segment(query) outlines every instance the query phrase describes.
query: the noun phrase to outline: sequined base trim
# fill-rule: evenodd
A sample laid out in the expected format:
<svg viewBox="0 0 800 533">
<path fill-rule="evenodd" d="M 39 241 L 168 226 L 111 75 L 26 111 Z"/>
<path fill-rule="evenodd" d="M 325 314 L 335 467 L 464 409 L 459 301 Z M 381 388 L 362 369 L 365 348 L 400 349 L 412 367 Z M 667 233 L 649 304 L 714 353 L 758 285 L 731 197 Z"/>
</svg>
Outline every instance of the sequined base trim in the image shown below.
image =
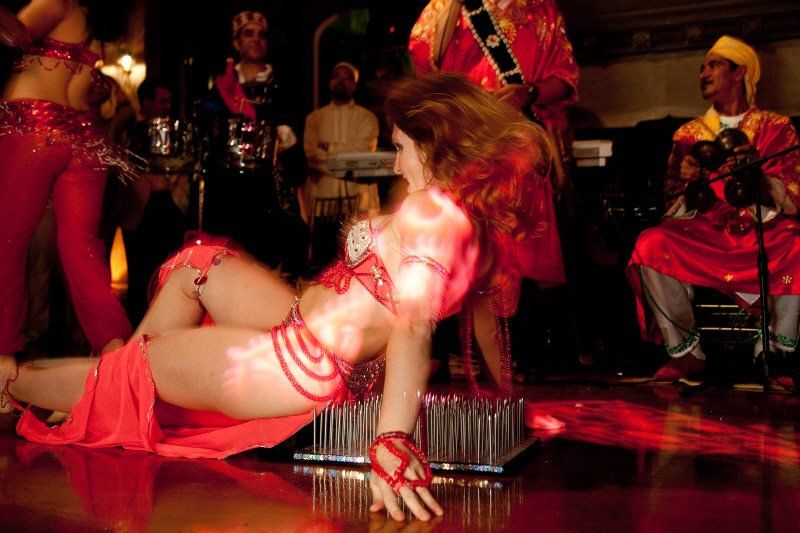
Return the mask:
<svg viewBox="0 0 800 533">
<path fill-rule="evenodd" d="M 770 338 L 771 344 L 780 348 L 785 352 L 793 352 L 796 350 L 798 343 L 798 338 L 791 338 L 786 336 L 779 333 L 770 332 Z"/>
<path fill-rule="evenodd" d="M 119 177 L 123 182 L 135 180 L 141 168 L 139 157 L 130 152 L 105 140 L 95 124 L 95 117 L 91 112 L 79 110 L 50 101 L 31 99 L 0 101 L 0 136 L 9 134 L 42 136 L 45 144 L 49 146 L 66 146 L 71 149 L 74 157 L 83 164 L 98 169 L 115 168 Z"/>
<path fill-rule="evenodd" d="M 367 362 L 355 365 L 337 357 L 334 361 L 339 369 L 348 387 L 354 395 L 361 397 L 365 395 L 369 392 L 379 376 L 383 374 L 385 370 L 385 352 Z"/>
<path fill-rule="evenodd" d="M 699 335 L 696 331 L 692 331 L 688 337 L 676 345 L 672 346 L 667 346 L 666 349 L 668 355 L 673 358 L 678 358 L 684 356 L 699 344 Z"/>
<path fill-rule="evenodd" d="M 72 73 L 80 72 L 80 67 L 85 66 L 92 67 L 101 59 L 100 55 L 90 49 L 88 45 L 91 43 L 91 39 L 83 43 L 70 43 L 45 37 L 30 44 L 24 51 L 25 54 L 33 58 L 44 57 L 61 60 L 63 62 L 77 63 L 74 67 L 68 63 L 64 63 L 65 67 L 69 69 Z"/>
</svg>

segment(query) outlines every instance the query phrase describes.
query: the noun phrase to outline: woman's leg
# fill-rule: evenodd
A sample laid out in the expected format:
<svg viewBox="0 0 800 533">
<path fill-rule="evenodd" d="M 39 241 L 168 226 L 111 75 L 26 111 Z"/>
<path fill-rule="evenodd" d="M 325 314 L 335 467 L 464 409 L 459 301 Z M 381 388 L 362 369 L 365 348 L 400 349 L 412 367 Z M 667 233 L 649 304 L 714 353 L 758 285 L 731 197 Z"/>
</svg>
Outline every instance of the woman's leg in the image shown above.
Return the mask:
<svg viewBox="0 0 800 533">
<path fill-rule="evenodd" d="M 55 411 L 69 412 L 81 397 L 86 379 L 89 374 L 97 363 L 99 359 L 92 357 L 70 359 L 69 362 L 60 362 L 50 366 L 45 360 L 42 366 L 20 366 L 18 375 L 15 381 L 9 383 L 9 393 L 19 403 L 29 403 L 38 407 Z"/>
<path fill-rule="evenodd" d="M 278 276 L 252 259 L 225 255 L 218 257 L 220 263 L 211 267 L 200 292 L 201 307 L 198 301 L 197 271 L 190 268 L 179 268 L 171 273 L 151 304 L 136 333 L 157 336 L 170 332 L 196 326 L 201 318 L 204 307 L 216 325 L 228 325 L 252 328 L 265 331 L 283 321 L 296 297 L 296 291 Z"/>
<path fill-rule="evenodd" d="M 26 314 L 25 285 L 26 260 L 31 236 L 44 212 L 54 177 L 65 167 L 69 159 L 69 153 L 65 148 L 43 146 L 34 136 L 21 136 L 8 134 L 0 137 L 0 204 L 2 211 L 2 220 L 0 224 L 0 310 L 0 354 L 10 355 L 23 347 L 24 339 L 22 330 Z"/>
<path fill-rule="evenodd" d="M 220 412 L 237 419 L 249 419 L 285 416 L 309 412 L 317 403 L 300 394 L 285 375 L 276 356 L 270 333 L 244 328 L 216 327 L 183 331 L 151 339 L 148 349 L 150 365 L 159 399 L 184 408 Z M 304 374 L 290 357 L 283 356 L 285 363 L 300 387 L 317 396 L 326 396 L 336 389 L 340 381 L 339 376 L 330 381 L 317 381 Z M 318 375 L 327 375 L 336 371 L 331 361 L 325 359 L 318 364 L 305 360 L 307 368 Z"/>
<path fill-rule="evenodd" d="M 326 357 L 317 363 L 301 355 L 306 369 L 318 376 L 333 376 L 328 381 L 311 378 L 302 371 L 292 357 L 288 357 L 284 341 L 279 340 L 283 357 L 283 363 L 278 359 L 270 332 L 220 326 L 181 331 L 150 339 L 147 346 L 147 355 L 158 399 L 183 408 L 219 412 L 238 419 L 279 417 L 306 413 L 319 404 L 296 390 L 295 384 L 309 394 L 319 397 L 329 396 L 337 390 L 341 381 L 333 362 Z M 65 363 L 42 361 L 35 366 L 21 366 L 16 380 L 9 383 L 9 392 L 16 401 L 55 411 L 69 412 L 82 395 L 86 378 L 98 362 L 97 358 L 75 358 Z M 124 350 L 104 357 L 130 357 L 128 350 L 135 349 L 134 357 L 141 357 L 138 344 L 129 344 Z M 291 332 L 288 336 L 296 353 L 301 353 Z M 285 375 L 284 364 L 294 379 L 294 385 Z M 101 358 L 99 379 L 103 379 L 103 363 Z"/>
<path fill-rule="evenodd" d="M 57 225 L 57 239 L 59 252 L 77 317 L 95 353 L 100 353 L 109 342 L 115 339 L 127 339 L 131 333 L 131 326 L 126 316 L 124 309 L 111 290 L 111 276 L 104 245 L 98 234 L 101 210 L 106 180 L 106 172 L 80 164 L 73 159 L 65 170 L 59 174 L 54 183 L 52 196 Z"/>
</svg>

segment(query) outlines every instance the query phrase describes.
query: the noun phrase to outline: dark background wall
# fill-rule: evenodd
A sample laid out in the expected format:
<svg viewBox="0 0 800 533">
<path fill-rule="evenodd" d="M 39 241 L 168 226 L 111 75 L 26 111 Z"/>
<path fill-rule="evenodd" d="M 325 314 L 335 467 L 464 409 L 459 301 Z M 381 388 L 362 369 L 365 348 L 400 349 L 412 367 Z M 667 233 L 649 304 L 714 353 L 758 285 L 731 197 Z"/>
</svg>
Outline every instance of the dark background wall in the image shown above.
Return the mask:
<svg viewBox="0 0 800 533">
<path fill-rule="evenodd" d="M 669 114 L 685 115 L 694 113 L 703 106 L 696 93 L 694 72 L 704 49 L 723 33 L 741 36 L 763 49 L 770 70 L 800 71 L 800 2 L 779 0 L 563 0 L 559 1 L 583 73 L 582 98 L 587 112 L 595 117 L 593 125 L 623 126 Z M 259 9 L 269 18 L 273 60 L 284 81 L 297 122 L 313 107 L 312 43 L 315 29 L 329 16 L 351 10 L 365 10 L 335 24 L 323 39 L 321 66 L 323 73 L 338 59 L 348 59 L 363 66 L 366 86 L 390 63 L 391 71 L 403 70 L 397 55 L 404 49 L 410 29 L 427 0 L 388 2 L 384 0 L 243 0 L 201 3 L 188 0 L 141 0 L 146 3 L 145 55 L 149 73 L 179 81 L 183 75 L 194 97 L 206 89 L 209 77 L 222 69 L 226 57 L 233 53 L 230 43 L 230 18 L 243 9 Z M 789 114 L 800 114 L 795 77 L 765 75 L 765 103 Z M 362 98 L 377 99 L 381 89 L 362 91 Z M 190 73 L 184 68 L 188 57 L 194 62 Z M 322 104 L 328 99 L 323 87 L 321 94 Z"/>
<path fill-rule="evenodd" d="M 757 45 L 765 64 L 765 75 L 760 90 L 760 104 L 790 115 L 800 115 L 800 79 L 793 74 L 800 71 L 800 2 L 793 0 L 559 0 L 582 71 L 581 108 L 576 111 L 576 126 L 628 127 L 641 120 L 669 115 L 689 116 L 701 111 L 704 104 L 699 98 L 694 74 L 704 51 L 723 32 L 740 36 Z M 236 0 L 224 2 L 199 2 L 188 0 L 137 0 L 144 13 L 144 42 L 128 46 L 129 51 L 142 49 L 149 73 L 174 83 L 184 103 L 203 96 L 210 78 L 224 67 L 225 58 L 233 53 L 230 42 L 230 20 L 235 13 L 248 8 L 264 11 L 270 21 L 273 58 L 289 97 L 287 104 L 297 126 L 313 104 L 312 42 L 315 29 L 332 14 L 356 10 L 333 26 L 323 39 L 321 69 L 324 75 L 335 60 L 348 59 L 362 65 L 364 73 L 360 99 L 378 101 L 382 92 L 381 78 L 389 78 L 406 68 L 401 57 L 411 26 L 427 0 Z M 25 4 L 24 0 L 0 0 L 1 4 L 16 9 Z M 0 79 L 7 71 L 6 53 L 0 52 Z M 328 101 L 324 86 L 320 92 L 321 103 Z"/>
</svg>

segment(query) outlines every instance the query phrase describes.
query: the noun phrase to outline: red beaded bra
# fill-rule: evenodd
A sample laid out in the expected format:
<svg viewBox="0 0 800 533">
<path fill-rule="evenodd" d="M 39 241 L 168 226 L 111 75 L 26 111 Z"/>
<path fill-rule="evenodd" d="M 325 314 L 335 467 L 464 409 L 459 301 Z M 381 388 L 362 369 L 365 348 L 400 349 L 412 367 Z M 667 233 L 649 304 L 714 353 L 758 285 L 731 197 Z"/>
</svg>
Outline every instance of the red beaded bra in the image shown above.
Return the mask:
<svg viewBox="0 0 800 533">
<path fill-rule="evenodd" d="M 392 279 L 377 251 L 377 236 L 391 223 L 391 218 L 387 217 L 373 229 L 371 220 L 364 220 L 357 223 L 348 234 L 345 250 L 345 258 L 339 260 L 320 275 L 318 279 L 319 283 L 326 287 L 334 289 L 337 294 L 344 294 L 349 289 L 351 281 L 354 277 L 372 294 L 375 299 L 393 313 L 397 313 L 398 300 Z"/>
<path fill-rule="evenodd" d="M 62 64 L 71 71 L 76 72 L 83 66 L 94 67 L 101 56 L 90 49 L 91 38 L 82 43 L 70 43 L 45 37 L 29 44 L 24 50 L 25 56 L 31 56 L 32 59 L 18 63 L 18 68 L 24 68 L 30 65 L 32 61 L 38 61 L 40 65 L 51 71 Z M 60 60 L 54 66 L 45 66 L 41 61 L 40 57 L 45 57 Z M 76 63 L 75 67 L 67 62 Z"/>
<path fill-rule="evenodd" d="M 90 49 L 91 37 L 82 43 L 71 43 L 45 37 L 28 44 L 24 50 L 24 55 L 15 62 L 14 67 L 15 72 L 21 72 L 35 63 L 47 71 L 53 71 L 62 66 L 74 75 L 80 73 L 85 66 L 91 69 L 91 83 L 89 87 L 89 102 L 98 105 L 108 99 L 111 95 L 113 88 L 109 79 L 101 73 L 99 69 L 94 68 L 101 56 Z M 55 63 L 43 62 L 42 58 L 57 59 Z"/>
</svg>

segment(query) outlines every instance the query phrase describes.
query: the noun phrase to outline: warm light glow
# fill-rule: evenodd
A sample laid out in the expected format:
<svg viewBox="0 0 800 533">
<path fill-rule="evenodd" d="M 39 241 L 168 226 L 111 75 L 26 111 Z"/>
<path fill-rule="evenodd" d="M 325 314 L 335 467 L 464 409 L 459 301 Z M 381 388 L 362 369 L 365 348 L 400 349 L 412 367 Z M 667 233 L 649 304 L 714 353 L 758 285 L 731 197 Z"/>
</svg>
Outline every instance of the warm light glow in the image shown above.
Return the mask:
<svg viewBox="0 0 800 533">
<path fill-rule="evenodd" d="M 116 80 L 129 96 L 133 94 L 136 88 L 139 86 L 146 76 L 146 64 L 134 61 L 130 72 L 125 72 L 119 64 L 106 64 L 101 69 L 102 72 Z"/>
<path fill-rule="evenodd" d="M 472 226 L 463 211 L 445 194 L 437 189 L 428 189 L 425 201 L 406 202 L 398 214 L 397 224 L 401 227 L 403 256 L 418 258 L 401 264 L 395 280 L 398 294 L 406 313 L 419 316 L 423 313 L 430 312 L 433 318 L 439 317 L 440 313 L 449 311 L 441 307 L 460 300 L 471 284 L 478 253 Z M 436 270 L 435 262 L 448 273 Z"/>
<path fill-rule="evenodd" d="M 126 74 L 129 74 L 131 71 L 135 62 L 133 57 L 129 54 L 126 53 L 119 57 L 118 63 Z"/>
<path fill-rule="evenodd" d="M 127 290 L 128 286 L 128 273 L 127 260 L 122 231 L 118 226 L 116 231 L 111 250 L 110 256 L 111 282 L 112 291 L 123 292 Z"/>
</svg>

